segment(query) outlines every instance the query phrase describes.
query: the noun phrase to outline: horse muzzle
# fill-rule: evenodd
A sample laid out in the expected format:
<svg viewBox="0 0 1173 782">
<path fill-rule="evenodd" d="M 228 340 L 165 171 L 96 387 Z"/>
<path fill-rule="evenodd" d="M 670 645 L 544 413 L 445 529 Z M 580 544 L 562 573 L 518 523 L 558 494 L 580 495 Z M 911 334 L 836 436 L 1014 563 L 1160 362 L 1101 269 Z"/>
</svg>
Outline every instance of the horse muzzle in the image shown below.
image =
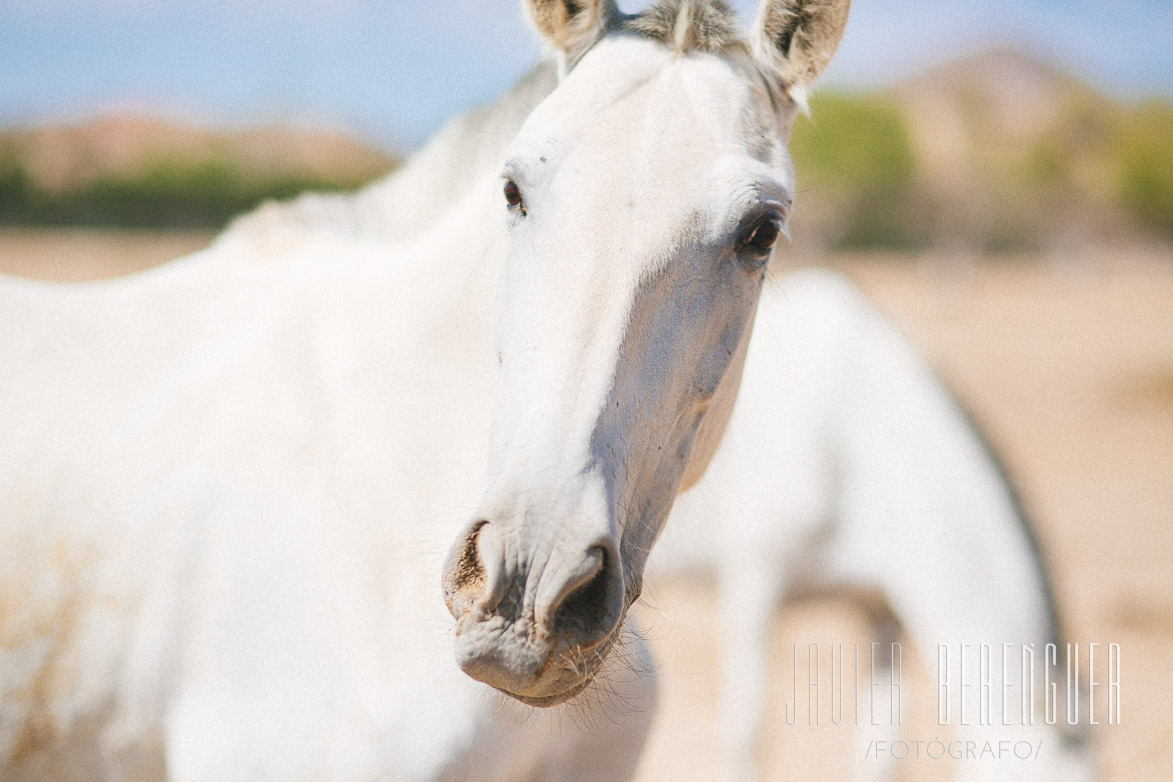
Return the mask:
<svg viewBox="0 0 1173 782">
<path fill-rule="evenodd" d="M 443 582 L 446 605 L 457 621 L 455 650 L 458 664 L 470 676 L 532 706 L 554 706 L 573 698 L 592 682 L 617 637 L 627 606 L 618 542 L 606 537 L 575 544 L 572 535 L 558 537 L 548 548 L 509 546 L 489 521 L 480 520 L 471 525 L 453 548 L 444 570 Z"/>
</svg>

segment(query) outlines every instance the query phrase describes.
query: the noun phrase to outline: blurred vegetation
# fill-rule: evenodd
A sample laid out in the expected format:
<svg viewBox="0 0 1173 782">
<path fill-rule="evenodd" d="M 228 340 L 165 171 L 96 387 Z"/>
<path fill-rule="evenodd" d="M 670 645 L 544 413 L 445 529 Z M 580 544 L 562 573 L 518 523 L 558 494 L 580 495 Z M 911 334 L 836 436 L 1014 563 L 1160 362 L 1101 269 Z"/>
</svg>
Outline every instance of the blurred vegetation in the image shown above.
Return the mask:
<svg viewBox="0 0 1173 782">
<path fill-rule="evenodd" d="M 60 193 L 38 186 L 15 154 L 0 154 L 0 225 L 116 227 L 137 228 L 220 228 L 226 221 L 266 200 L 289 198 L 308 190 L 348 190 L 366 183 L 363 179 L 330 179 L 294 172 L 279 172 L 261 178 L 228 161 L 207 160 L 189 163 L 161 159 L 126 175 L 101 174 Z"/>
<path fill-rule="evenodd" d="M 1173 241 L 1173 104 L 1162 98 L 1124 106 L 1031 56 L 1004 50 L 949 64 L 884 91 L 864 95 L 826 90 L 813 96 L 810 115 L 796 119 L 791 146 L 799 192 L 795 237 L 815 248 L 916 250 L 935 246 L 978 252 L 1065 250 L 1129 235 Z M 131 227 L 216 228 L 265 200 L 289 198 L 307 190 L 353 190 L 394 167 L 395 159 L 349 140 L 299 142 L 295 136 L 222 136 L 215 140 L 156 129 L 161 138 L 180 139 L 165 146 L 146 146 L 135 157 L 102 157 L 103 144 L 114 150 L 149 123 L 139 123 L 126 130 L 114 123 L 77 141 L 47 141 L 35 150 L 36 132 L 0 133 L 0 225 L 71 225 Z"/>
<path fill-rule="evenodd" d="M 836 216 L 836 228 L 825 224 L 822 231 L 832 245 L 841 248 L 875 247 L 897 249 L 909 249 L 924 244 L 924 237 L 917 234 L 913 221 L 915 157 L 905 121 L 898 108 L 882 99 L 828 91 L 817 94 L 812 100 L 810 119 L 800 117 L 794 127 L 790 148 L 801 194 L 811 193 L 803 201 L 817 201 Z"/>
<path fill-rule="evenodd" d="M 798 217 L 804 221 L 801 235 L 814 234 L 816 244 L 838 249 L 867 248 L 913 250 L 933 246 L 958 246 L 993 253 L 1040 249 L 1132 234 L 1173 241 L 1173 103 L 1154 99 L 1136 107 L 1118 105 L 1090 91 L 1073 91 L 1060 99 L 1060 108 L 1041 126 L 1020 128 L 1013 139 L 989 117 L 994 112 L 976 111 L 959 95 L 959 112 L 963 137 L 949 139 L 945 164 L 918 147 L 915 123 L 924 119 L 894 95 L 855 95 L 828 91 L 813 96 L 810 118 L 799 117 L 795 124 L 791 147 L 800 195 Z M 933 132 L 920 127 L 923 140 Z"/>
<path fill-rule="evenodd" d="M 1123 118 L 1115 136 L 1112 150 L 1117 198 L 1123 207 L 1148 227 L 1173 238 L 1173 104 L 1166 101 L 1150 101 Z"/>
</svg>

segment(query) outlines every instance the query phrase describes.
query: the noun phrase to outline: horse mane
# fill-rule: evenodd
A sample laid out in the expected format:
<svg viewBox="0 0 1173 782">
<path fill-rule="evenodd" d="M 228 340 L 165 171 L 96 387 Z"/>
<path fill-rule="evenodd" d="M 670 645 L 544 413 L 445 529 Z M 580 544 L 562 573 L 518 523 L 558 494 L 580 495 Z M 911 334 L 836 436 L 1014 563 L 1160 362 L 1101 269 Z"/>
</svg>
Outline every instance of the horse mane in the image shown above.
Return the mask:
<svg viewBox="0 0 1173 782">
<path fill-rule="evenodd" d="M 330 236 L 388 241 L 402 240 L 418 234 L 493 170 L 526 118 L 558 83 L 554 63 L 544 59 L 531 69 L 514 87 L 494 102 L 453 118 L 399 169 L 354 193 L 307 193 L 287 201 L 269 201 L 233 220 L 217 239 L 242 244 L 259 257 L 315 237 Z"/>
<path fill-rule="evenodd" d="M 635 15 L 621 19 L 618 24 L 618 28 L 662 43 L 683 54 L 693 51 L 718 52 L 738 42 L 740 37 L 736 15 L 723 0 L 660 0 L 651 7 Z"/>
</svg>

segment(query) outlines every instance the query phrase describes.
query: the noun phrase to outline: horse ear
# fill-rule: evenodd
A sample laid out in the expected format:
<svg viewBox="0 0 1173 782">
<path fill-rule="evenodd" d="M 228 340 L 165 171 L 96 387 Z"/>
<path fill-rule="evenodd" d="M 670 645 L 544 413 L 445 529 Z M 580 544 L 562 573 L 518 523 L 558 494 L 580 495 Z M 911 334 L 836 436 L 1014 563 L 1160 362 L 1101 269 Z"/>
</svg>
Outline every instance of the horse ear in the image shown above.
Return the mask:
<svg viewBox="0 0 1173 782">
<path fill-rule="evenodd" d="M 573 61 L 595 43 L 602 34 L 608 22 L 616 12 L 615 0 L 522 0 L 531 22 L 541 35 L 562 54 L 566 61 Z"/>
<path fill-rule="evenodd" d="M 776 76 L 784 89 L 800 104 L 804 102 L 806 91 L 829 64 L 841 39 L 848 15 L 851 0 L 762 0 L 755 36 L 751 40 L 755 55 L 767 72 Z"/>
</svg>

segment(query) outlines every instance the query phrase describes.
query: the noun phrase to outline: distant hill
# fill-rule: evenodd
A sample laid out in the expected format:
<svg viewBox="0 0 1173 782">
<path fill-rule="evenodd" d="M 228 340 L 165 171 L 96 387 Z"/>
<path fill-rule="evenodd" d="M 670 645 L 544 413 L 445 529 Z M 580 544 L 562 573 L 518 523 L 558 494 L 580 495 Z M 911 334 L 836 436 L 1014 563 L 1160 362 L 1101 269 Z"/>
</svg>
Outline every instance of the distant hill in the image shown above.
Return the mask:
<svg viewBox="0 0 1173 782">
<path fill-rule="evenodd" d="M 925 69 L 883 91 L 909 109 L 931 114 L 944 110 L 975 130 L 997 132 L 1007 140 L 1020 141 L 1035 138 L 1040 130 L 1064 121 L 1072 104 L 1102 105 L 1107 99 L 1085 83 L 1045 61 L 1018 49 L 995 48 L 966 56 Z"/>
<path fill-rule="evenodd" d="M 224 131 L 183 125 L 145 116 L 112 115 L 73 125 L 0 130 L 0 223 L 69 224 L 217 227 L 232 216 L 268 198 L 289 197 L 308 189 L 342 189 L 356 187 L 395 168 L 396 157 L 336 132 L 292 128 L 270 127 Z"/>
<path fill-rule="evenodd" d="M 1014 49 L 995 49 L 938 65 L 871 95 L 819 92 L 812 103 L 813 124 L 799 120 L 792 149 L 801 188 L 819 193 L 808 226 L 826 244 L 845 246 L 944 246 L 985 251 L 1056 248 L 1129 236 L 1173 239 L 1173 104 L 1160 100 L 1123 106 L 1052 65 Z"/>
</svg>

